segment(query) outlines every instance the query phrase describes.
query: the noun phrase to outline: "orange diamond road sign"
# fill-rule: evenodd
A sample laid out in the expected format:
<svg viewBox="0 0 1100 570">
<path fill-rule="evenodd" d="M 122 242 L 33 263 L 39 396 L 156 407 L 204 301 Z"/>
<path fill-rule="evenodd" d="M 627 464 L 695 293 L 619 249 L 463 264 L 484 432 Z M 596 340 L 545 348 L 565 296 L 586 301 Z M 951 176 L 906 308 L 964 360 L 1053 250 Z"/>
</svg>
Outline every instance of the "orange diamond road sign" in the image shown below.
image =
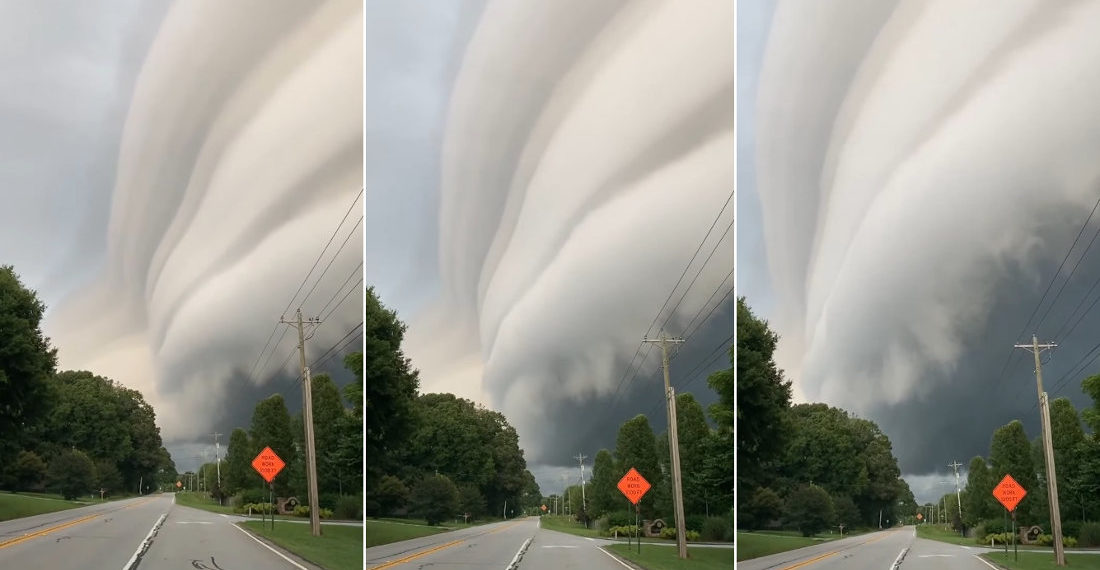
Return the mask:
<svg viewBox="0 0 1100 570">
<path fill-rule="evenodd" d="M 179 481 L 178 480 L 176 484 L 177 488 L 181 488 L 182 487 L 182 483 Z"/>
<path fill-rule="evenodd" d="M 916 518 L 917 520 L 921 520 L 923 519 L 923 515 L 921 513 L 917 513 Z"/>
<path fill-rule="evenodd" d="M 270 447 L 265 447 L 254 459 L 251 464 L 256 471 L 270 484 L 274 478 L 285 466 L 285 462 L 278 457 Z"/>
<path fill-rule="evenodd" d="M 548 510 L 547 506 L 545 504 L 541 506 L 541 510 L 545 512 L 546 511 Z"/>
<path fill-rule="evenodd" d="M 1019 502 L 1022 500 L 1027 493 L 1023 487 L 1009 475 L 1006 474 L 999 484 L 993 489 L 992 493 L 997 500 L 1009 511 L 1014 511 Z"/>
<path fill-rule="evenodd" d="M 634 468 L 632 467 L 620 480 L 617 485 L 618 488 L 635 506 L 638 502 L 651 487 L 650 483 L 643 478 L 642 475 Z"/>
</svg>

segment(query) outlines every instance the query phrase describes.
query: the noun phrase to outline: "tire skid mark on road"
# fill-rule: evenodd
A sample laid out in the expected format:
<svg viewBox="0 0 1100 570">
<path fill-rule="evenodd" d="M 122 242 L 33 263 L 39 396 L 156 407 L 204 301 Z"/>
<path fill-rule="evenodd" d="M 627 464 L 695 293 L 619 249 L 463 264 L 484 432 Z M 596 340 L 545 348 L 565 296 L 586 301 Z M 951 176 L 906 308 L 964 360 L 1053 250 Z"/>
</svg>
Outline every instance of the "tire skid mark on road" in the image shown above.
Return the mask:
<svg viewBox="0 0 1100 570">
<path fill-rule="evenodd" d="M 460 539 L 432 547 L 395 560 L 390 560 L 382 563 L 376 566 L 370 567 L 370 570 L 381 570 L 419 558 L 425 555 L 457 545 L 467 541 L 510 528 L 525 521 L 515 521 L 487 531 L 473 534 L 466 538 Z M 410 551 L 397 552 L 396 555 L 400 555 Z"/>
</svg>

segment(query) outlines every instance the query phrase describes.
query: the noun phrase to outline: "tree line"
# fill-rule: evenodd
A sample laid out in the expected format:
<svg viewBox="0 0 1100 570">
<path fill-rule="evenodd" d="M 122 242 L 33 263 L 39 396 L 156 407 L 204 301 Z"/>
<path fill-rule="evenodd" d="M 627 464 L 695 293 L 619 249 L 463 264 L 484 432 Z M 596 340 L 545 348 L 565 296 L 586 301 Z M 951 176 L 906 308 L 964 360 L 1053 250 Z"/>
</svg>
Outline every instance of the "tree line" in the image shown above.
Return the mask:
<svg viewBox="0 0 1100 570">
<path fill-rule="evenodd" d="M 746 530 L 774 527 L 797 529 L 807 536 L 829 529 L 888 526 L 916 513 L 916 502 L 898 467 L 889 438 L 871 421 L 853 416 L 846 411 L 821 403 L 791 405 L 791 385 L 773 359 L 779 339 L 766 322 L 754 315 L 742 296 L 737 303 L 737 380 L 738 526 Z"/>
<path fill-rule="evenodd" d="M 256 403 L 248 430 L 236 427 L 230 435 L 219 479 L 217 462 L 204 463 L 197 474 L 205 483 L 210 495 L 223 503 L 228 500 L 237 505 L 268 502 L 268 485 L 251 465 L 253 459 L 267 446 L 287 464 L 269 486 L 276 497 L 295 497 L 300 505 L 309 506 L 305 459 L 304 425 L 301 412 L 291 415 L 281 394 L 277 393 Z M 322 373 L 311 377 L 318 494 L 320 508 L 333 511 L 335 518 L 356 519 L 361 517 L 363 457 L 362 433 L 363 411 L 361 395 L 363 391 L 363 364 L 362 353 L 355 352 L 344 357 L 344 366 L 355 375 L 355 380 L 346 386 L 342 393 L 328 374 Z"/>
<path fill-rule="evenodd" d="M 41 321 L 46 308 L 35 292 L 25 287 L 12 266 L 0 266 L 0 386 L 5 396 L 0 409 L 0 487 L 16 491 L 54 491 L 69 499 L 90 494 L 115 495 L 144 492 L 157 488 L 158 483 L 175 477 L 175 467 L 162 442 L 155 412 L 140 393 L 89 371 L 57 371 L 57 352 L 41 329 Z"/>
<path fill-rule="evenodd" d="M 384 307 L 372 288 L 366 290 L 365 333 L 366 391 L 364 397 L 367 413 L 365 451 L 370 460 L 366 466 L 366 511 L 369 516 L 411 516 L 423 518 L 431 525 L 458 517 L 470 520 L 489 517 L 510 517 L 540 503 L 541 494 L 518 443 L 518 434 L 503 414 L 452 394 L 419 394 L 419 373 L 400 348 L 407 328 L 394 311 Z"/>
<path fill-rule="evenodd" d="M 969 463 L 965 489 L 961 492 L 962 516 L 958 512 L 958 501 L 953 493 L 941 499 L 951 525 L 958 530 L 973 529 L 976 540 L 983 541 L 989 533 L 1004 533 L 1007 510 L 992 496 L 992 491 L 1005 475 L 1011 475 L 1027 492 L 1016 508 L 1017 525 L 1038 525 L 1047 533 L 1051 532 L 1050 504 L 1047 487 L 1046 464 L 1040 435 L 1029 439 L 1021 421 L 1014 420 L 993 431 L 988 457 L 976 456 Z M 1050 422 L 1059 497 L 1059 504 L 1064 536 L 1077 538 L 1079 546 L 1100 546 L 1100 457 L 1100 374 L 1086 378 L 1082 383 L 1082 389 L 1092 400 L 1093 404 L 1079 412 L 1068 398 L 1058 398 L 1050 401 Z"/>
</svg>

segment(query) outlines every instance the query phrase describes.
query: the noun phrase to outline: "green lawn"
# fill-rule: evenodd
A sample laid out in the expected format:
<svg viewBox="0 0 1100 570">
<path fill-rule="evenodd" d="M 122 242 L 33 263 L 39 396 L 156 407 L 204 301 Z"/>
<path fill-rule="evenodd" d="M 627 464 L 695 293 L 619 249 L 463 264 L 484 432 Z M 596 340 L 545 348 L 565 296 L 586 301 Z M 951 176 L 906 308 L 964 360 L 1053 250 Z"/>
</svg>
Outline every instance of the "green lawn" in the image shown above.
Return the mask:
<svg viewBox="0 0 1100 570">
<path fill-rule="evenodd" d="M 313 538 L 308 524 L 275 524 L 274 530 L 257 520 L 240 523 L 251 531 L 266 538 L 312 563 L 328 570 L 361 570 L 364 564 L 364 549 L 362 537 L 363 530 L 357 526 L 322 525 L 322 536 Z"/>
<path fill-rule="evenodd" d="M 57 498 L 46 496 L 27 496 L 22 494 L 0 493 L 0 521 L 3 521 L 86 506 L 89 503 L 66 501 L 57 496 Z"/>
<path fill-rule="evenodd" d="M 736 536 L 737 554 L 738 561 L 751 559 L 814 545 L 828 540 L 817 537 L 803 537 L 797 533 L 784 533 L 738 532 Z"/>
<path fill-rule="evenodd" d="M 678 559 L 678 551 L 676 547 L 651 545 L 643 543 L 639 554 L 637 545 L 616 544 L 606 547 L 613 552 L 649 570 L 677 570 L 681 569 L 700 570 L 727 570 L 731 567 L 733 560 L 733 548 L 711 548 L 699 547 L 693 548 L 689 543 L 688 548 L 689 559 L 685 560 Z"/>
<path fill-rule="evenodd" d="M 440 533 L 451 529 L 439 526 L 430 526 L 404 523 L 397 523 L 386 521 L 369 519 L 365 521 L 366 541 L 366 548 Z"/>
<path fill-rule="evenodd" d="M 217 501 L 211 498 L 204 493 L 184 492 L 176 492 L 175 500 L 177 504 L 185 506 L 223 514 L 235 514 L 232 507 L 219 505 Z"/>
<path fill-rule="evenodd" d="M 585 528 L 583 524 L 575 521 L 570 517 L 557 515 L 545 515 L 541 517 L 541 528 L 563 532 L 580 536 L 595 538 L 601 538 L 599 532 L 593 528 Z"/>
<path fill-rule="evenodd" d="M 1019 560 L 1016 561 L 1011 548 L 1007 555 L 1003 552 L 990 553 L 981 555 L 985 558 L 1013 570 L 1038 570 L 1060 568 L 1055 565 L 1053 551 L 1044 552 L 1026 551 L 1019 551 Z M 1100 555 L 1066 553 L 1067 566 L 1076 570 L 1100 570 Z"/>
<path fill-rule="evenodd" d="M 960 534 L 954 531 L 943 528 L 945 527 L 926 524 L 922 524 L 917 526 L 916 532 L 918 537 L 928 539 L 960 545 L 969 546 L 973 546 L 976 544 L 974 538 L 967 538 L 960 536 Z"/>
</svg>

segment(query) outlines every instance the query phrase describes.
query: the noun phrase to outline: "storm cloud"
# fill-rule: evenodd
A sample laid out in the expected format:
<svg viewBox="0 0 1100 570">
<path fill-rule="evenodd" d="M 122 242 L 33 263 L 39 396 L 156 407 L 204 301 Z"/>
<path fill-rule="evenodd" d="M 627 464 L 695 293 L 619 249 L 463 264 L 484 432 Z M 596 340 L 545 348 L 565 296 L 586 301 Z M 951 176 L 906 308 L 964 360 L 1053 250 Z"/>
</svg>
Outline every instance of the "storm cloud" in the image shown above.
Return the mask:
<svg viewBox="0 0 1100 570">
<path fill-rule="evenodd" d="M 489 1 L 466 26 L 451 24 L 455 43 L 438 47 L 437 58 L 455 57 L 423 83 L 441 93 L 439 130 L 421 150 L 426 165 L 437 165 L 437 183 L 425 182 L 422 191 L 437 207 L 399 239 L 367 236 L 368 283 L 378 283 L 380 297 L 409 323 L 405 350 L 420 371 L 421 391 L 450 391 L 500 409 L 518 429 L 529 464 L 547 493 L 560 486 L 555 466 L 577 466 L 570 456 L 613 446 L 618 424 L 637 413 L 648 413 L 656 431 L 663 431 L 658 351 L 651 348 L 632 360 L 643 334 L 657 335 L 661 326 L 676 336 L 699 329 L 673 362 L 673 384 L 713 401 L 702 377 L 729 364 L 712 350 L 732 334 L 732 299 L 733 143 L 733 14 L 729 2 L 558 2 L 533 5 Z M 439 236 L 425 259 L 438 267 L 411 272 L 381 252 L 396 243 L 421 243 L 424 234 Z M 426 288 L 397 272 L 439 279 L 430 294 L 412 295 L 402 286 Z M 677 281 L 696 248 L 702 249 L 681 283 Z M 368 22 L 368 90 L 372 90 L 371 45 Z M 622 380 L 631 363 L 641 370 L 633 382 Z M 368 184 L 376 171 L 368 140 Z M 650 326 L 675 285 L 669 308 Z M 368 93 L 368 139 L 374 122 Z"/>
<path fill-rule="evenodd" d="M 1074 249 L 1069 250 L 1100 194 L 1100 111 L 1095 102 L 1100 94 L 1100 42 L 1089 23 L 1100 17 L 1100 6 L 1090 3 L 1009 2 L 992 11 L 973 5 L 944 2 L 879 2 L 839 1 L 821 4 L 779 3 L 772 14 L 755 95 L 755 192 L 759 198 L 774 325 L 781 336 L 778 362 L 794 380 L 799 400 L 828 402 L 877 421 L 891 437 L 904 473 L 935 479 L 948 462 L 987 454 L 993 429 L 1019 417 L 1033 438 L 1039 433 L 1030 355 L 1011 347 L 1035 334 L 1060 345 L 1044 368 L 1047 391 L 1085 405 L 1078 386 L 1086 368 L 1073 368 L 1094 345 L 1100 326 L 1081 302 L 1100 273 L 1095 250 L 1086 250 L 1100 217 L 1094 216 Z M 1035 311 L 1053 278 L 1043 306 Z"/>
<path fill-rule="evenodd" d="M 343 293 L 361 289 L 362 91 L 362 6 L 352 0 L 320 2 L 181 2 L 151 8 L 119 1 L 116 11 L 95 11 L 93 38 L 118 35 L 132 39 L 91 63 L 50 69 L 63 82 L 87 78 L 114 87 L 95 110 L 96 123 L 78 132 L 90 142 L 57 170 L 76 173 L 91 163 L 87 180 L 71 175 L 65 185 L 88 185 L 70 201 L 59 190 L 43 208 L 43 217 L 63 229 L 53 237 L 54 263 L 35 262 L 35 249 L 17 250 L 13 260 L 50 305 L 45 329 L 58 349 L 62 368 L 88 369 L 141 391 L 154 407 L 169 450 L 247 425 L 255 400 L 278 390 L 297 403 L 297 359 L 283 359 L 296 341 L 293 334 L 275 336 L 282 342 L 258 358 L 278 320 L 300 306 L 307 317 L 327 316 L 307 344 L 310 361 L 338 345 L 362 318 L 362 297 Z M 66 102 L 81 106 L 61 92 L 38 102 L 54 120 L 66 122 Z M 292 297 L 331 236 L 335 241 L 292 305 Z M 51 176 L 50 164 L 40 160 L 20 164 L 41 180 Z M 175 458 L 181 470 L 197 464 L 182 451 Z M 82 44 L 67 44 L 66 56 L 79 55 Z M 335 357 L 321 368 L 341 369 Z M 350 218 L 332 234 L 350 208 Z"/>
</svg>

